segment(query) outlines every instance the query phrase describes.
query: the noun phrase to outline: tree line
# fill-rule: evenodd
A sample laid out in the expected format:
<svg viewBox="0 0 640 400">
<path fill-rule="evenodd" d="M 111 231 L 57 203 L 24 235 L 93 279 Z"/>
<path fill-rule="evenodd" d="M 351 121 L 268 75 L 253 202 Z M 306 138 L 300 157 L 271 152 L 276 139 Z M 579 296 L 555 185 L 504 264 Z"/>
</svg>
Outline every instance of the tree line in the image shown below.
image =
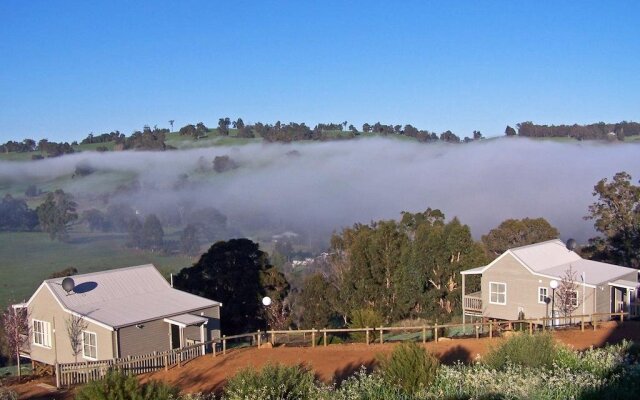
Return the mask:
<svg viewBox="0 0 640 400">
<path fill-rule="evenodd" d="M 410 124 L 384 124 L 380 122 L 363 124 L 360 130 L 346 121 L 338 123 L 318 123 L 312 128 L 304 123 L 289 122 L 285 123 L 278 121 L 273 124 L 258 122 L 246 125 L 242 118 L 232 119 L 228 117 L 220 117 L 215 128 L 208 127 L 202 122 L 186 125 L 178 129 L 179 136 L 191 137 L 195 140 L 206 138 L 211 134 L 222 136 L 229 136 L 232 128 L 236 130 L 236 137 L 245 138 L 261 138 L 268 142 L 288 142 L 304 140 L 312 140 L 323 141 L 355 138 L 363 134 L 395 135 L 411 137 L 420 142 L 430 142 L 465 143 L 484 139 L 483 133 L 475 129 L 471 135 L 462 137 L 449 130 L 439 133 L 419 129 Z M 579 140 L 622 140 L 626 137 L 640 135 L 640 123 L 624 121 L 617 123 L 606 123 L 602 122 L 585 125 L 542 125 L 527 121 L 516 124 L 516 128 L 507 125 L 504 135 L 541 138 L 550 137 L 570 137 Z M 91 133 L 80 142 L 82 144 L 105 143 L 114 142 L 116 150 L 165 150 L 174 148 L 165 143 L 166 135 L 171 133 L 171 129 L 146 126 L 141 130 L 134 131 L 129 137 L 117 131 L 95 135 Z M 45 138 L 37 142 L 32 139 L 25 139 L 21 142 L 9 141 L 0 146 L 0 152 L 41 152 L 31 157 L 35 159 L 42 158 L 44 154 L 51 157 L 74 152 L 73 146 L 77 146 L 78 142 L 50 142 Z M 97 146 L 96 151 L 109 151 L 107 146 Z M 169 120 L 172 130 L 175 120 Z"/>
<path fill-rule="evenodd" d="M 518 136 L 539 138 L 552 137 L 570 137 L 579 140 L 616 140 L 623 141 L 626 137 L 631 136 L 640 135 L 640 123 L 623 121 L 618 123 L 608 123 L 600 122 L 592 124 L 582 125 L 541 125 L 529 121 L 516 124 L 517 131 L 508 125 L 505 130 L 505 136 Z"/>
</svg>

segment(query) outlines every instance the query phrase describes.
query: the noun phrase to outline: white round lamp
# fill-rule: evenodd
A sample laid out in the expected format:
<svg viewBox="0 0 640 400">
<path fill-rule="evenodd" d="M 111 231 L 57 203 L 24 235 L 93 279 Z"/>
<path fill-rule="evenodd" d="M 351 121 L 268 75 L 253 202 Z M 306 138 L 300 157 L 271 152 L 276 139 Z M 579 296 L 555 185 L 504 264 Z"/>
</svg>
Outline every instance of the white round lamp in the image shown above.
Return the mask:
<svg viewBox="0 0 640 400">
<path fill-rule="evenodd" d="M 558 287 L 558 281 L 554 280 L 551 280 L 550 283 L 550 287 L 553 289 L 557 289 Z"/>
<path fill-rule="evenodd" d="M 267 296 L 262 299 L 262 303 L 264 306 L 268 306 L 271 305 L 272 301 L 270 297 Z"/>
</svg>

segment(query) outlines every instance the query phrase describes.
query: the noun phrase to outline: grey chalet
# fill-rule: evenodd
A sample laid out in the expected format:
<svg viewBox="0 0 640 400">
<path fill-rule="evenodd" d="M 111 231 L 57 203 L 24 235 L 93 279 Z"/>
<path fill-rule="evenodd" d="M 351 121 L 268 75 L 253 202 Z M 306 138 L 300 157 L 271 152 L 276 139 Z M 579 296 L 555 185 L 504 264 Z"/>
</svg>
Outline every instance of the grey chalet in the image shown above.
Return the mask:
<svg viewBox="0 0 640 400">
<path fill-rule="evenodd" d="M 221 303 L 187 293 L 173 288 L 152 264 L 73 276 L 75 287 L 68 294 L 62 287 L 63 278 L 45 280 L 27 302 L 14 305 L 15 309 L 28 308 L 31 328 L 30 346 L 23 354 L 34 362 L 48 364 L 103 360 L 152 353 L 204 342 L 220 336 L 220 311 Z M 74 355 L 67 327 L 73 316 L 82 318 L 86 327 L 80 334 L 82 343 L 79 354 Z"/>
<path fill-rule="evenodd" d="M 551 240 L 535 244 L 509 249 L 488 265 L 462 271 L 462 289 L 463 321 L 479 319 L 515 320 L 522 316 L 535 319 L 560 315 L 557 305 L 555 310 L 550 310 L 549 306 L 552 296 L 557 295 L 553 289 L 552 281 L 561 282 L 570 268 L 575 274 L 575 315 L 590 315 L 596 313 L 628 312 L 632 318 L 640 315 L 640 306 L 637 296 L 639 286 L 638 277 L 638 270 L 606 263 L 583 259 L 576 253 L 568 249 L 561 240 Z M 481 275 L 480 282 L 481 291 L 466 294 L 465 280 L 470 275 Z"/>
</svg>

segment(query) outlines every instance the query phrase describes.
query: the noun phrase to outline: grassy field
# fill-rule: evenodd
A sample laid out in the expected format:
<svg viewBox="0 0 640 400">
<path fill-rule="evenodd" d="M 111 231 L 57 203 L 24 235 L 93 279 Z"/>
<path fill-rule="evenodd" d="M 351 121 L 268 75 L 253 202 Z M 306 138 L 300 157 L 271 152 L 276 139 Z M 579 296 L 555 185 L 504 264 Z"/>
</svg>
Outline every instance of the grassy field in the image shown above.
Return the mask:
<svg viewBox="0 0 640 400">
<path fill-rule="evenodd" d="M 82 273 L 152 263 L 165 275 L 191 265 L 195 260 L 184 256 L 165 256 L 155 253 L 124 248 L 126 235 L 120 234 L 86 233 L 72 235 L 68 244 L 50 240 L 47 234 L 38 232 L 28 233 L 4 233 L 0 234 L 0 306 L 4 307 L 11 302 L 27 299 L 45 278 L 53 272 L 69 267 L 75 267 Z"/>
</svg>

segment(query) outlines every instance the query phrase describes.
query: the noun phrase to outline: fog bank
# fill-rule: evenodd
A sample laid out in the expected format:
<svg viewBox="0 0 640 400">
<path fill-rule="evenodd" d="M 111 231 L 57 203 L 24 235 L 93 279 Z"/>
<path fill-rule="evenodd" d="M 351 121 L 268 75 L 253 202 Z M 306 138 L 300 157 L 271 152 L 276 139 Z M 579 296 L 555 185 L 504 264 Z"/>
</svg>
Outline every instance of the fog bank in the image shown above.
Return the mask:
<svg viewBox="0 0 640 400">
<path fill-rule="evenodd" d="M 83 153 L 38 161 L 0 163 L 0 182 L 10 188 L 30 182 L 57 186 L 76 195 L 84 208 L 105 206 L 97 203 L 97 193 L 111 193 L 117 185 L 138 179 L 140 190 L 109 195 L 108 202 L 127 201 L 145 213 L 172 207 L 187 200 L 200 206 L 213 206 L 229 217 L 229 224 L 237 226 L 238 232 L 263 225 L 275 233 L 278 229 L 302 232 L 327 241 L 331 232 L 352 224 L 385 218 L 398 218 L 401 211 L 420 211 L 429 207 L 441 209 L 449 219 L 457 215 L 462 222 L 469 224 L 476 239 L 507 218 L 544 217 L 559 229 L 563 239 L 573 237 L 582 242 L 593 235 L 592 222 L 582 220 L 593 200 L 593 187 L 598 180 L 624 170 L 631 174 L 636 182 L 640 176 L 640 145 L 586 142 L 563 143 L 512 138 L 506 138 L 456 145 L 439 143 L 425 144 L 395 139 L 371 138 L 336 142 L 279 144 L 256 144 L 158 152 L 127 152 Z M 213 157 L 228 155 L 238 167 L 219 174 L 211 170 Z M 70 178 L 81 160 L 98 171 L 88 176 Z"/>
</svg>

